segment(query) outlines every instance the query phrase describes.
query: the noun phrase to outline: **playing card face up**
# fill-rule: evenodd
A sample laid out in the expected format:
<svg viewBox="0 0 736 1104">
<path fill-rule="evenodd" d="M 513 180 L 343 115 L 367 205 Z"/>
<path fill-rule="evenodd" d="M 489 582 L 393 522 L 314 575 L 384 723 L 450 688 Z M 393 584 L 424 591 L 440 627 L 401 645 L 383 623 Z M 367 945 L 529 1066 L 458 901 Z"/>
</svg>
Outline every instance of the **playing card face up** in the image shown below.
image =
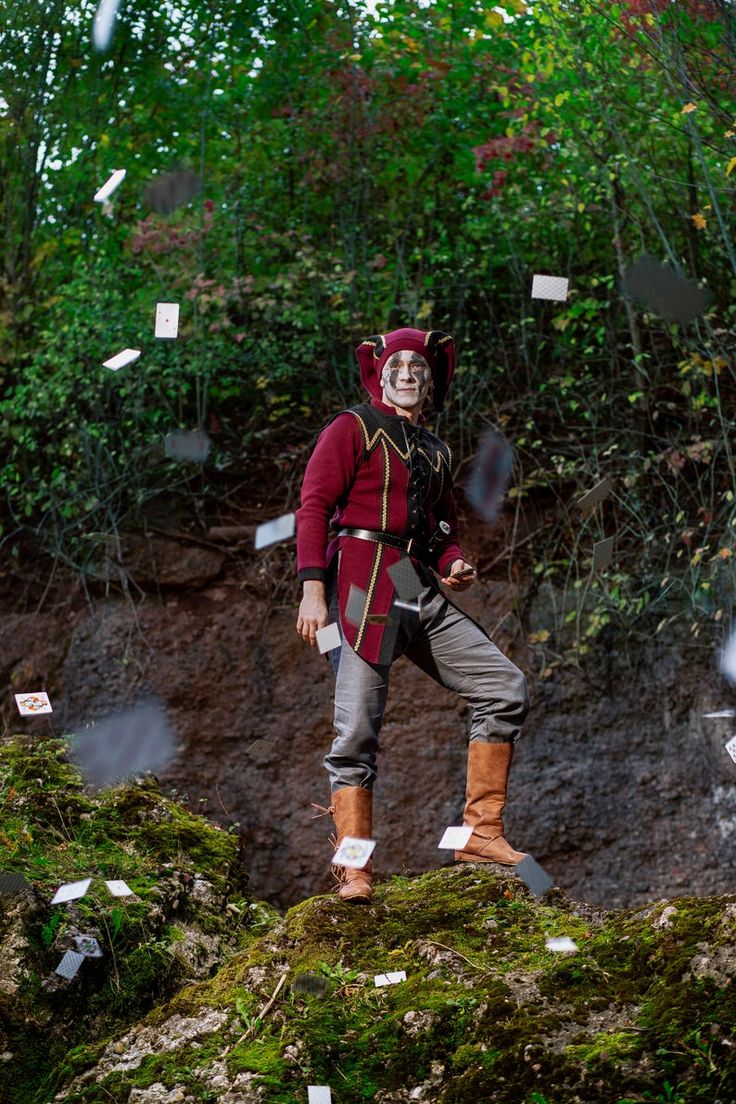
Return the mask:
<svg viewBox="0 0 736 1104">
<path fill-rule="evenodd" d="M 74 978 L 85 959 L 85 955 L 69 950 L 65 954 L 59 964 L 56 968 L 55 973 L 70 980 Z"/>
<path fill-rule="evenodd" d="M 329 985 L 325 978 L 313 973 L 308 972 L 297 975 L 291 986 L 292 991 L 317 996 L 322 996 L 328 991 Z"/>
<path fill-rule="evenodd" d="M 75 937 L 76 952 L 85 957 L 101 958 L 103 954 L 97 939 L 93 936 L 81 934 Z"/>
<path fill-rule="evenodd" d="M 570 953 L 578 950 L 577 946 L 572 939 L 566 936 L 560 937 L 553 937 L 546 940 L 546 948 L 554 952 Z"/>
<path fill-rule="evenodd" d="M 438 849 L 444 849 L 463 850 L 467 844 L 473 831 L 472 826 L 461 826 L 447 827 L 438 845 Z"/>
<path fill-rule="evenodd" d="M 416 598 L 425 587 L 408 557 L 404 557 L 388 568 L 387 572 L 392 581 L 399 599 L 406 602 Z"/>
<path fill-rule="evenodd" d="M 10 873 L 0 872 L 0 894 L 11 894 L 21 892 L 31 886 L 25 877 L 22 873 Z"/>
<path fill-rule="evenodd" d="M 724 745 L 726 751 L 730 756 L 736 764 L 736 735 Z"/>
<path fill-rule="evenodd" d="M 170 172 L 159 176 L 149 183 L 144 193 L 144 200 L 159 214 L 169 214 L 181 205 L 190 201 L 200 189 L 200 179 L 198 175 L 190 170 L 183 169 Z"/>
<path fill-rule="evenodd" d="M 642 257 L 629 266 L 622 281 L 622 291 L 625 297 L 636 300 L 667 321 L 684 323 L 692 320 L 705 312 L 710 300 L 709 292 L 699 287 L 696 281 L 685 278 L 670 267 L 662 264 L 650 257 Z"/>
<path fill-rule="evenodd" d="M 290 513 L 258 526 L 255 535 L 255 549 L 259 550 L 277 542 L 283 541 L 293 537 L 295 530 L 295 513 Z"/>
<path fill-rule="evenodd" d="M 583 511 L 587 511 L 591 509 L 606 497 L 610 492 L 613 486 L 612 481 L 609 476 L 606 476 L 581 498 L 576 504 L 577 508 Z"/>
<path fill-rule="evenodd" d="M 88 890 L 92 880 L 93 879 L 90 878 L 76 882 L 64 884 L 59 887 L 51 901 L 52 905 L 66 902 L 84 897 Z"/>
<path fill-rule="evenodd" d="M 187 461 L 197 463 L 202 463 L 206 461 L 210 450 L 211 442 L 205 430 L 198 430 L 188 431 L 178 430 L 166 434 L 164 445 L 165 453 L 168 458 L 180 461 Z"/>
<path fill-rule="evenodd" d="M 331 1089 L 327 1086 L 307 1086 L 308 1098 L 308 1104 L 331 1104 Z"/>
<path fill-rule="evenodd" d="M 107 50 L 111 40 L 120 0 L 100 0 L 93 23 L 93 44 L 97 50 L 103 52 Z"/>
<path fill-rule="evenodd" d="M 171 339 L 178 337 L 179 311 L 179 303 L 156 303 L 155 338 L 167 338 Z"/>
<path fill-rule="evenodd" d="M 345 836 L 341 842 L 332 860 L 333 864 L 356 869 L 362 869 L 368 861 L 375 847 L 375 841 Z"/>
<path fill-rule="evenodd" d="M 140 350 L 126 348 L 119 353 L 105 361 L 102 365 L 113 371 L 116 371 L 137 360 L 141 354 Z"/>
<path fill-rule="evenodd" d="M 133 895 L 133 892 L 124 880 L 106 880 L 105 884 L 109 892 L 115 897 Z"/>
<path fill-rule="evenodd" d="M 121 169 L 113 172 L 105 183 L 96 193 L 93 198 L 94 202 L 103 202 L 108 199 L 111 194 L 115 191 L 122 182 L 126 175 L 126 169 Z"/>
<path fill-rule="evenodd" d="M 15 699 L 21 716 L 32 716 L 52 713 L 52 708 L 48 696 L 45 692 L 34 692 L 25 694 L 15 694 Z"/>
<path fill-rule="evenodd" d="M 542 896 L 554 883 L 547 873 L 531 856 L 528 856 L 512 869 L 521 878 L 532 892 L 537 896 Z"/>
<path fill-rule="evenodd" d="M 96 787 L 104 787 L 141 772 L 164 768 L 175 756 L 174 735 L 164 709 L 158 701 L 152 700 L 137 705 L 131 709 L 99 721 L 73 738 L 69 755 L 77 762 L 84 777 Z"/>
<path fill-rule="evenodd" d="M 732 685 L 736 685 L 736 632 L 730 638 L 724 648 L 720 658 L 720 671 L 724 676 Z"/>
<path fill-rule="evenodd" d="M 323 654 L 341 647 L 342 641 L 339 628 L 336 623 L 332 623 L 321 629 L 317 630 L 316 637 L 319 652 Z"/>
<path fill-rule="evenodd" d="M 612 560 L 615 537 L 609 537 L 595 543 L 593 549 L 593 568 L 597 571 L 604 571 L 609 567 Z"/>
<path fill-rule="evenodd" d="M 365 608 L 366 593 L 360 588 L 351 583 L 345 611 L 345 619 L 348 624 L 355 626 L 359 625 L 362 619 Z"/>
<path fill-rule="evenodd" d="M 736 711 L 729 709 L 707 713 L 703 715 L 703 718 L 713 719 L 718 718 L 730 718 L 736 715 Z"/>
<path fill-rule="evenodd" d="M 567 278 L 555 276 L 535 274 L 533 277 L 532 298 L 536 298 L 550 300 L 565 301 L 567 299 L 569 282 Z"/>
<path fill-rule="evenodd" d="M 406 971 L 396 971 L 374 976 L 374 982 L 376 987 L 399 983 L 406 980 Z"/>
<path fill-rule="evenodd" d="M 496 431 L 489 431 L 481 439 L 471 469 L 466 489 L 468 499 L 475 513 L 488 524 L 497 518 L 511 479 L 513 468 L 513 449 Z"/>
</svg>

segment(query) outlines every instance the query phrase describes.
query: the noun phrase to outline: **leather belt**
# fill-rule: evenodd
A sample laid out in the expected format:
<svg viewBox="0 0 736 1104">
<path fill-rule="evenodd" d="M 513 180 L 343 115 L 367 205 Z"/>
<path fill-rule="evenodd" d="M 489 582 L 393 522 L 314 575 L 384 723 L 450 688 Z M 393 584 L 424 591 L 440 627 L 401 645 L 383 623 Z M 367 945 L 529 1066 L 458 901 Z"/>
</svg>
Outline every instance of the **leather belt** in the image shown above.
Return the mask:
<svg viewBox="0 0 736 1104">
<path fill-rule="evenodd" d="M 337 537 L 354 537 L 360 539 L 388 545 L 398 549 L 409 555 L 424 561 L 429 560 L 429 551 L 426 545 L 421 543 L 414 537 L 407 539 L 401 538 L 383 531 L 376 531 L 358 528 L 344 528 L 337 532 Z"/>
</svg>

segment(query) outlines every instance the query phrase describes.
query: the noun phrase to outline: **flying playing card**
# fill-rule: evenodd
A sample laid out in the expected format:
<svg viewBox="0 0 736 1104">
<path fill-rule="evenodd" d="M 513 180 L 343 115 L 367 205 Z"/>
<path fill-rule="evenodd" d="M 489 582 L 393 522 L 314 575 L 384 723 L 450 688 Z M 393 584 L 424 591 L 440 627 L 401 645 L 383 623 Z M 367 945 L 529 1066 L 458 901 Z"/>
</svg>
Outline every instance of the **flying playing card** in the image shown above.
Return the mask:
<svg viewBox="0 0 736 1104">
<path fill-rule="evenodd" d="M 396 984 L 406 980 L 406 971 L 396 971 L 374 976 L 375 987 L 379 987 L 392 984 Z"/>
<path fill-rule="evenodd" d="M 78 764 L 85 778 L 96 787 L 104 787 L 143 771 L 160 769 L 169 764 L 175 755 L 175 744 L 173 731 L 163 708 L 156 699 L 140 703 L 129 710 L 106 718 L 92 725 L 74 737 L 71 742 L 70 755 Z"/>
<path fill-rule="evenodd" d="M 96 193 L 93 198 L 94 202 L 102 203 L 108 199 L 111 194 L 115 191 L 122 182 L 126 175 L 126 169 L 120 169 L 114 171 L 108 179 Z"/>
<path fill-rule="evenodd" d="M 702 715 L 705 718 L 730 718 L 736 715 L 736 711 L 729 709 L 713 712 Z"/>
<path fill-rule="evenodd" d="M 724 745 L 725 749 L 735 763 L 736 763 L 736 735 Z"/>
<path fill-rule="evenodd" d="M 74 978 L 85 959 L 86 955 L 69 950 L 65 954 L 59 964 L 54 972 L 70 980 Z"/>
<path fill-rule="evenodd" d="M 345 611 L 345 619 L 347 623 L 356 626 L 360 624 L 365 607 L 366 596 L 365 592 L 354 584 L 351 583 Z"/>
<path fill-rule="evenodd" d="M 295 533 L 295 513 L 290 513 L 258 526 L 255 535 L 255 549 L 259 550 L 274 543 L 290 539 Z"/>
<path fill-rule="evenodd" d="M 552 879 L 542 867 L 536 862 L 532 856 L 527 855 L 520 863 L 513 868 L 514 873 L 518 874 L 535 896 L 542 896 L 554 884 Z"/>
<path fill-rule="evenodd" d="M 331 1104 L 331 1089 L 327 1086 L 315 1086 L 311 1085 L 307 1086 L 308 1098 L 308 1104 Z"/>
<path fill-rule="evenodd" d="M 625 297 L 639 301 L 647 308 L 667 321 L 688 322 L 705 312 L 711 297 L 707 291 L 699 287 L 697 282 L 680 275 L 673 269 L 649 257 L 641 257 L 629 266 L 622 281 L 622 291 Z"/>
<path fill-rule="evenodd" d="M 20 892 L 30 887 L 30 885 L 22 873 L 12 873 L 0 872 L 0 894 L 10 894 Z"/>
<path fill-rule="evenodd" d="M 595 543 L 593 549 L 593 569 L 597 571 L 605 571 L 609 566 L 612 560 L 615 537 L 609 537 Z"/>
<path fill-rule="evenodd" d="M 43 692 L 35 692 L 23 694 L 15 694 L 15 699 L 21 716 L 35 716 L 35 715 L 52 713 L 52 708 L 47 693 Z"/>
<path fill-rule="evenodd" d="M 181 169 L 158 176 L 149 183 L 144 193 L 144 200 L 159 214 L 170 214 L 179 206 L 190 201 L 199 190 L 200 186 L 200 177 L 191 170 Z"/>
<path fill-rule="evenodd" d="M 357 869 L 362 869 L 368 861 L 375 847 L 375 841 L 344 836 L 332 860 L 332 864 Z"/>
<path fill-rule="evenodd" d="M 100 958 L 104 955 L 96 938 L 89 935 L 82 934 L 75 936 L 76 952 L 86 957 Z"/>
<path fill-rule="evenodd" d="M 264 739 L 258 739 L 249 745 L 246 749 L 246 754 L 250 757 L 258 760 L 262 758 L 264 754 L 269 752 L 268 742 Z"/>
<path fill-rule="evenodd" d="M 472 826 L 461 825 L 446 828 L 444 833 L 438 845 L 438 849 L 444 849 L 463 850 L 467 844 L 473 831 Z"/>
<path fill-rule="evenodd" d="M 399 561 L 389 567 L 387 572 L 391 579 L 400 600 L 408 602 L 417 597 L 425 587 L 408 557 L 402 557 Z"/>
<path fill-rule="evenodd" d="M 335 623 L 332 623 L 317 631 L 316 637 L 318 648 L 321 654 L 334 650 L 341 647 L 342 643 L 339 626 Z"/>
<path fill-rule="evenodd" d="M 572 939 L 566 936 L 552 937 L 546 940 L 546 948 L 554 952 L 561 952 L 566 953 L 575 952 L 579 949 Z"/>
<path fill-rule="evenodd" d="M 291 986 L 292 991 L 299 993 L 304 993 L 317 996 L 321 996 L 325 994 L 329 987 L 328 981 L 323 977 L 314 973 L 308 972 L 296 976 Z"/>
<path fill-rule="evenodd" d="M 488 524 L 497 518 L 509 485 L 513 469 L 513 449 L 496 431 L 488 431 L 481 439 L 471 469 L 466 488 L 468 499 L 475 513 Z"/>
<path fill-rule="evenodd" d="M 141 354 L 141 350 L 126 348 L 119 353 L 105 361 L 102 365 L 111 370 L 116 371 L 137 360 Z"/>
<path fill-rule="evenodd" d="M 164 446 L 166 456 L 171 459 L 199 463 L 205 462 L 210 450 L 211 442 L 207 434 L 203 429 L 188 431 L 178 430 L 168 433 L 165 438 Z"/>
<path fill-rule="evenodd" d="M 531 298 L 536 298 L 550 300 L 564 301 L 567 299 L 569 282 L 568 278 L 548 275 L 534 274 Z"/>
<path fill-rule="evenodd" d="M 111 40 L 120 0 L 100 0 L 93 23 L 93 44 L 97 50 L 103 52 L 107 50 Z"/>
<path fill-rule="evenodd" d="M 394 599 L 393 606 L 413 612 L 418 614 L 420 611 L 419 603 L 405 602 L 398 599 Z"/>
<path fill-rule="evenodd" d="M 124 896 L 133 895 L 133 892 L 124 880 L 121 880 L 106 880 L 105 884 L 112 896 Z"/>
<path fill-rule="evenodd" d="M 89 878 L 76 882 L 63 884 L 57 890 L 50 903 L 53 904 L 63 903 L 81 898 L 85 896 L 93 879 Z"/>
<path fill-rule="evenodd" d="M 736 685 L 736 632 L 733 633 L 723 649 L 720 659 L 720 671 L 724 676 L 732 685 Z"/>
<path fill-rule="evenodd" d="M 611 491 L 613 484 L 610 477 L 606 476 L 581 498 L 576 503 L 577 508 L 582 511 L 587 511 L 593 508 L 596 504 L 604 499 Z"/>
<path fill-rule="evenodd" d="M 179 313 L 180 308 L 178 303 L 156 303 L 155 338 L 176 338 L 178 335 Z"/>
</svg>

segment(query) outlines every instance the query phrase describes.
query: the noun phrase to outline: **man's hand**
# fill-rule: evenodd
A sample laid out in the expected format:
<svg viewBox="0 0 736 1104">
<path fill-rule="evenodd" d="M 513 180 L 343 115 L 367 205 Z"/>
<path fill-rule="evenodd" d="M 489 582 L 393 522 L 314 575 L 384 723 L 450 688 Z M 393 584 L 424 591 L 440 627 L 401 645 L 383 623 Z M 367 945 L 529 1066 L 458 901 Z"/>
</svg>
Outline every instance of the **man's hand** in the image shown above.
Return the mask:
<svg viewBox="0 0 736 1104">
<path fill-rule="evenodd" d="M 464 560 L 458 559 L 452 563 L 449 575 L 441 579 L 441 582 L 453 591 L 459 592 L 468 589 L 476 580 L 477 574 L 474 568 Z"/>
<path fill-rule="evenodd" d="M 309 643 L 313 648 L 317 646 L 316 637 L 316 631 L 328 625 L 328 611 L 325 599 L 325 590 L 324 583 L 318 580 L 308 580 L 303 583 L 304 590 L 299 609 L 296 630 L 302 637 L 304 641 Z"/>
</svg>

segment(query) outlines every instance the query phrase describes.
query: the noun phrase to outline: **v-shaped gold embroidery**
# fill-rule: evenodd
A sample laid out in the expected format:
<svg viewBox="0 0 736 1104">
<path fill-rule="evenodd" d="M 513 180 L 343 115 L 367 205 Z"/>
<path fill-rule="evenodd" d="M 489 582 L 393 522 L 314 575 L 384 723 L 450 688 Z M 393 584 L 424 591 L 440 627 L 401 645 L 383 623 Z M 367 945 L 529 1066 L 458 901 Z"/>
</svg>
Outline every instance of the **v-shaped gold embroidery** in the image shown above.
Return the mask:
<svg viewBox="0 0 736 1104">
<path fill-rule="evenodd" d="M 370 451 L 379 439 L 390 444 L 403 461 L 409 460 L 409 451 L 403 452 L 383 427 L 378 427 L 372 437 L 369 434 L 366 424 L 360 415 L 354 410 L 349 410 L 359 422 L 363 433 L 366 450 Z M 438 448 L 435 457 L 434 462 L 421 447 L 417 446 L 417 451 L 421 452 L 435 472 L 439 472 L 442 462 L 449 468 L 449 461 Z"/>
</svg>

